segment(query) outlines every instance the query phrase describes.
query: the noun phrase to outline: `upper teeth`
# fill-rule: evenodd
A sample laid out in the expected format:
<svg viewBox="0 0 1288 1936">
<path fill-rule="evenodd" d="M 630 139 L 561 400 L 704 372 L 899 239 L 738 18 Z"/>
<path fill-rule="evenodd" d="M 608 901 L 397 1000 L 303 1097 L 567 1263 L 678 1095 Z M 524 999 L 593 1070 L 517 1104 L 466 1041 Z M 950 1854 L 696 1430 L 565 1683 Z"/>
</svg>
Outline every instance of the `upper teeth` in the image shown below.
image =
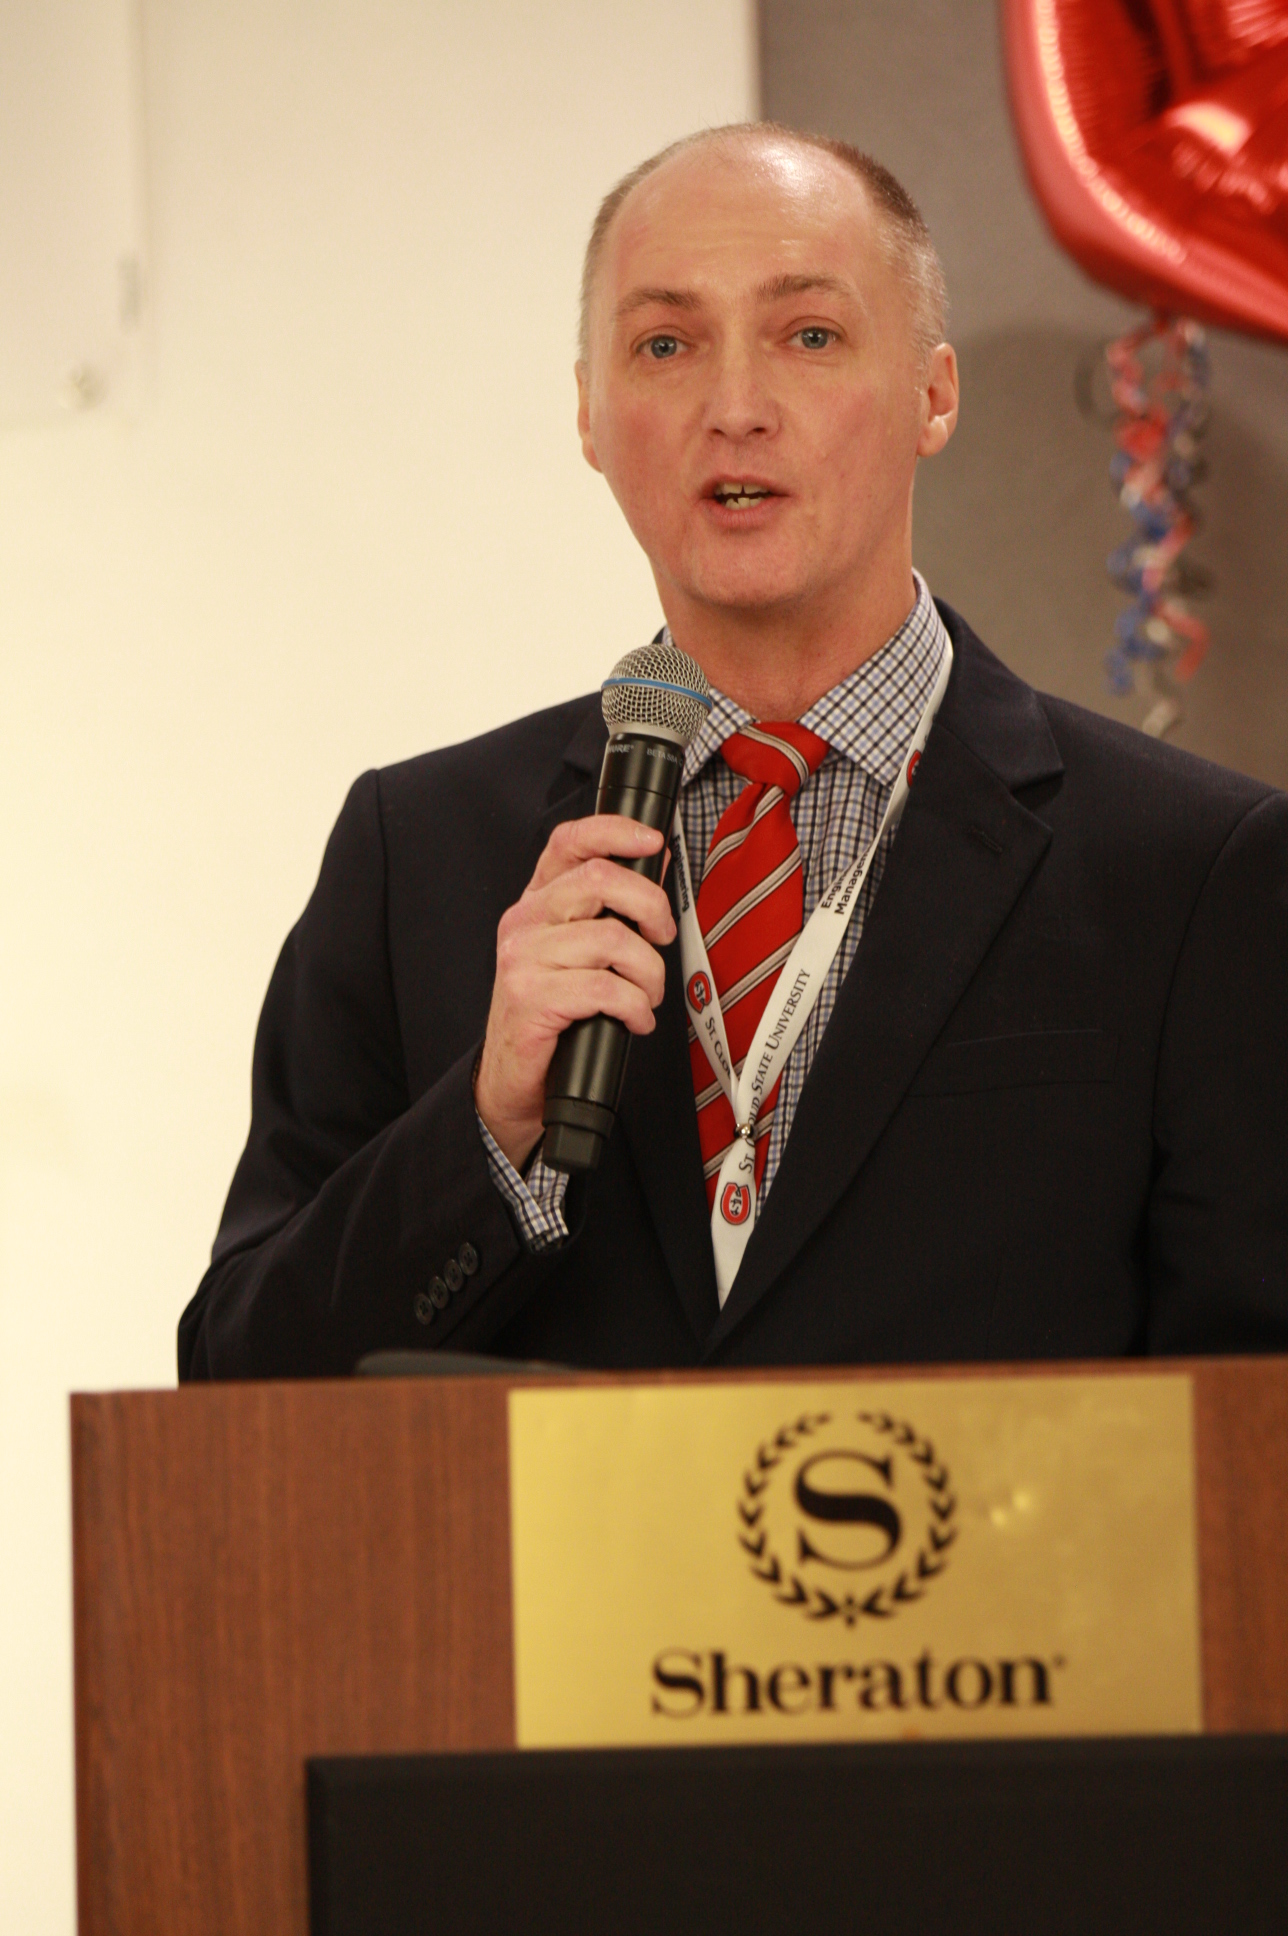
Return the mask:
<svg viewBox="0 0 1288 1936">
<path fill-rule="evenodd" d="M 716 488 L 715 495 L 724 502 L 745 503 L 769 494 L 766 488 L 740 483 L 721 483 Z"/>
</svg>

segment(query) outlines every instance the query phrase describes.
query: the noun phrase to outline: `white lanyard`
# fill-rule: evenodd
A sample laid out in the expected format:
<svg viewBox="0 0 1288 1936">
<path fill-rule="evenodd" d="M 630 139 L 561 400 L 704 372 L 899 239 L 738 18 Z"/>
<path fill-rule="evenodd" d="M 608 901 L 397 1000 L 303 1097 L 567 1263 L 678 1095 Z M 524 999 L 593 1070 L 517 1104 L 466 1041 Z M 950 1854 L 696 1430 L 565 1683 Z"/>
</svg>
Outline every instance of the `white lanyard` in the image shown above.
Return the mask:
<svg viewBox="0 0 1288 1936">
<path fill-rule="evenodd" d="M 774 985 L 740 1074 L 735 1078 L 721 1006 L 699 922 L 681 816 L 677 811 L 672 840 L 680 909 L 680 939 L 687 1011 L 713 1072 L 731 1104 L 737 1133 L 721 1167 L 712 1217 L 712 1237 L 720 1307 L 724 1307 L 757 1216 L 754 1129 L 759 1112 L 810 1016 L 843 938 L 882 837 L 899 822 L 913 776 L 952 671 L 952 649 L 946 640 L 940 670 L 897 776 L 877 833 L 867 849 L 830 884 L 795 944 Z"/>
</svg>

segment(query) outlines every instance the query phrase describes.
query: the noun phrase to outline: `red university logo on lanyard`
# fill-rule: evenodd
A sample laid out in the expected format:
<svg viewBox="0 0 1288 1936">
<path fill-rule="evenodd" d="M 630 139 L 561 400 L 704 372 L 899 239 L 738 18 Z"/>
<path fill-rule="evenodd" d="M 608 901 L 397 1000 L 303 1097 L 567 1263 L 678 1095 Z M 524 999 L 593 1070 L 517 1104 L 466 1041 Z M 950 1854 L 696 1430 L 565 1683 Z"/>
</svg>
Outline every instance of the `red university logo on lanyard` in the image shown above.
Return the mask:
<svg viewBox="0 0 1288 1936">
<path fill-rule="evenodd" d="M 700 1013 L 709 1005 L 711 998 L 711 986 L 706 974 L 700 971 L 691 976 L 687 988 L 688 1002 L 695 1012 Z"/>
<path fill-rule="evenodd" d="M 743 1224 L 750 1214 L 752 1202 L 751 1193 L 747 1186 L 729 1182 L 725 1187 L 720 1197 L 720 1212 L 726 1222 L 735 1226 Z"/>
</svg>

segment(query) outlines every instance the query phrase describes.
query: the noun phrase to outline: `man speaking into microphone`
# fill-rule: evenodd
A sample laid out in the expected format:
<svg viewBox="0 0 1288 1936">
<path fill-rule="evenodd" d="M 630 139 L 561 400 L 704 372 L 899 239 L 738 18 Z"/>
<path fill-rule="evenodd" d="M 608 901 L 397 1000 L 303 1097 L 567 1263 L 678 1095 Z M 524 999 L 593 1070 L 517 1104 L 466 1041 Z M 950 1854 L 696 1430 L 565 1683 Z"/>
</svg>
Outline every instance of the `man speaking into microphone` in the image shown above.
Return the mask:
<svg viewBox="0 0 1288 1936">
<path fill-rule="evenodd" d="M 675 743 L 672 837 L 613 805 L 599 694 L 357 781 L 332 834 L 316 889 L 274 969 L 256 1041 L 252 1123 L 205 1279 L 179 1325 L 182 1378 L 344 1374 L 376 1348 L 448 1348 L 606 1368 L 1056 1358 L 1288 1348 L 1288 807 L 1284 796 L 1033 691 L 1007 671 L 912 569 L 913 478 L 954 432 L 959 394 L 937 256 L 917 209 L 884 168 L 846 146 L 762 125 L 705 132 L 645 162 L 604 200 L 587 249 L 578 381 L 580 438 L 651 562 L 665 622 L 651 667 L 618 678 L 691 708 L 629 729 Z"/>
</svg>

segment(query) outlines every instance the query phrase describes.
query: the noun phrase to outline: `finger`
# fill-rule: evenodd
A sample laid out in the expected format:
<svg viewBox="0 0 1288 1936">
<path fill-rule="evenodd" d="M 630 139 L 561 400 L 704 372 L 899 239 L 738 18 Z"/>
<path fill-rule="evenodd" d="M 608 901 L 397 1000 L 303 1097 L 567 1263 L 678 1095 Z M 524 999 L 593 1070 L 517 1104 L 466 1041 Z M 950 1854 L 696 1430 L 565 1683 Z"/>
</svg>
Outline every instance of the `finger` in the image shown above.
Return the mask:
<svg viewBox="0 0 1288 1936">
<path fill-rule="evenodd" d="M 555 1019 L 558 1034 L 575 1022 L 602 1014 L 620 1020 L 634 1034 L 648 1034 L 655 1028 L 654 1004 L 646 991 L 633 981 L 607 968 L 588 967 L 560 971 L 552 979 L 548 1011 Z"/>
<path fill-rule="evenodd" d="M 488 1039 L 511 1070 L 511 1087 L 525 1085 L 539 1068 L 541 1081 L 559 1036 L 574 1022 L 603 1013 L 621 1020 L 633 1033 L 651 1033 L 654 1006 L 644 988 L 608 967 L 529 964 L 506 991 L 497 990 L 498 998 L 489 1014 Z"/>
<path fill-rule="evenodd" d="M 534 871 L 533 885 L 540 886 L 559 875 L 597 856 L 615 856 L 629 860 L 656 853 L 663 844 L 663 835 L 621 815 L 600 814 L 562 823 L 554 829 Z"/>
<path fill-rule="evenodd" d="M 504 969 L 516 977 L 525 973 L 552 973 L 609 970 L 641 989 L 652 1007 L 661 1003 L 665 990 L 665 964 L 657 950 L 631 928 L 611 917 L 530 930 L 526 947 L 518 949 Z"/>
<path fill-rule="evenodd" d="M 674 939 L 676 928 L 669 900 L 661 886 L 607 858 L 595 858 L 556 878 L 544 888 L 531 890 L 526 913 L 530 921 L 546 924 L 588 920 L 607 912 L 635 923 L 650 941 L 662 946 Z"/>
</svg>

